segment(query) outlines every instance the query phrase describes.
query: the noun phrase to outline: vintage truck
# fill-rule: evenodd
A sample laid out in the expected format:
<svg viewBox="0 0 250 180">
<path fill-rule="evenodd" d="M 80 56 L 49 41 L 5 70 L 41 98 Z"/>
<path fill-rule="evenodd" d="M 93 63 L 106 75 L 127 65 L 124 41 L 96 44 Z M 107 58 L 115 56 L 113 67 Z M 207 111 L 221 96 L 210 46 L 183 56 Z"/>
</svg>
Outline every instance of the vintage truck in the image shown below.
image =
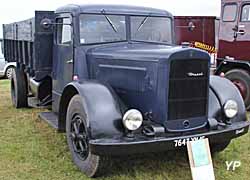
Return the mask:
<svg viewBox="0 0 250 180">
<path fill-rule="evenodd" d="M 220 151 L 227 147 L 231 140 L 247 133 L 249 129 L 250 122 L 247 121 L 244 103 L 238 90 L 229 80 L 216 76 L 210 76 L 209 70 L 210 64 L 210 55 L 204 51 L 184 46 L 175 46 L 173 16 L 167 11 L 150 8 L 130 6 L 104 5 L 68 5 L 53 11 L 35 11 L 35 17 L 24 21 L 4 25 L 3 30 L 5 58 L 9 61 L 17 61 L 17 67 L 11 79 L 11 94 L 13 105 L 17 108 L 24 108 L 28 106 L 49 108 L 50 112 L 41 113 L 40 117 L 48 122 L 60 132 L 66 132 L 67 142 L 74 162 L 80 170 L 90 177 L 100 176 L 110 156 L 149 152 L 154 152 L 178 149 L 185 146 L 188 141 L 204 138 L 209 138 L 212 151 Z"/>
<path fill-rule="evenodd" d="M 222 0 L 222 11 L 220 24 L 219 35 L 219 44 L 217 66 L 216 74 L 219 75 L 224 76 L 232 81 L 240 91 L 245 103 L 247 109 L 250 110 L 250 47 L 249 49 L 250 41 L 250 1 L 244 0 Z"/>
<path fill-rule="evenodd" d="M 248 110 L 250 109 L 250 51 L 249 47 L 250 43 L 250 0 L 221 0 L 221 19 L 216 21 L 217 17 L 195 17 L 193 16 L 175 17 L 176 24 L 175 28 L 177 33 L 176 35 L 177 43 L 188 42 L 192 45 L 196 43 L 201 46 L 195 47 L 206 50 L 209 49 L 208 52 L 212 49 L 216 49 L 215 54 L 218 58 L 214 58 L 212 53 L 212 59 L 214 63 L 215 70 L 214 74 L 225 77 L 232 81 L 239 90 L 244 100 L 245 105 Z M 190 27 L 194 26 L 190 31 Z"/>
</svg>

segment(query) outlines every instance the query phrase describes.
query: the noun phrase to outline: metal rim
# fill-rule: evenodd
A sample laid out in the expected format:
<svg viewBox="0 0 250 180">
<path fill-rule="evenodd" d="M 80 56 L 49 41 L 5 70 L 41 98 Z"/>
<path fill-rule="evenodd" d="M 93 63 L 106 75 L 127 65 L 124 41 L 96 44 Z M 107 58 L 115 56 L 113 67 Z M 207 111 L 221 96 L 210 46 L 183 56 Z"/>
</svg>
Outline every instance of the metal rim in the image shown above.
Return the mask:
<svg viewBox="0 0 250 180">
<path fill-rule="evenodd" d="M 77 155 L 79 159 L 84 160 L 88 157 L 89 152 L 88 139 L 85 127 L 84 122 L 82 118 L 79 114 L 74 114 L 76 115 L 73 115 L 71 120 L 70 135 L 70 139 L 71 139 L 74 151 Z"/>
<path fill-rule="evenodd" d="M 245 83 L 239 80 L 234 80 L 232 81 L 235 86 L 237 87 L 240 92 L 240 93 L 244 100 L 246 98 L 247 94 L 247 87 Z"/>
<path fill-rule="evenodd" d="M 13 68 L 8 68 L 6 71 L 6 77 L 9 79 L 11 79 L 13 71 Z"/>
</svg>

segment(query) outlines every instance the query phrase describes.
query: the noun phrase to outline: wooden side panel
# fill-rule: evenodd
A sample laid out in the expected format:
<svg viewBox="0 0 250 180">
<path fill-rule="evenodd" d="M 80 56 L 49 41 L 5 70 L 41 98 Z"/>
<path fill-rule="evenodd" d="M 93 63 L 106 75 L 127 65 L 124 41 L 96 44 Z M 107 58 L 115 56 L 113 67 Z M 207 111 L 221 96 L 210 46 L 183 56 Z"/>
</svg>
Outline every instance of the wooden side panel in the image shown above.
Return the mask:
<svg viewBox="0 0 250 180">
<path fill-rule="evenodd" d="M 34 39 L 34 35 L 35 29 L 34 31 L 35 25 L 34 18 L 32 18 L 27 20 L 14 23 L 8 24 L 3 25 L 4 29 L 4 39 L 16 40 L 25 41 L 33 41 Z"/>
</svg>

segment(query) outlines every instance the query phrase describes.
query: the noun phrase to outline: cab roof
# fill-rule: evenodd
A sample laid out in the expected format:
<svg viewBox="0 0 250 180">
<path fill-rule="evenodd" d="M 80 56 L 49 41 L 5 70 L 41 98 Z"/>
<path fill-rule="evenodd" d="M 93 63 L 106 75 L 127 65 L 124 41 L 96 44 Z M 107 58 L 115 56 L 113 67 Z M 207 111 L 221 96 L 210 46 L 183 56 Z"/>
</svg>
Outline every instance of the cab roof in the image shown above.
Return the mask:
<svg viewBox="0 0 250 180">
<path fill-rule="evenodd" d="M 76 15 L 82 13 L 99 13 L 104 12 L 107 14 L 115 14 L 134 15 L 141 15 L 160 16 L 165 16 L 172 17 L 172 14 L 167 11 L 153 8 L 136 6 L 124 5 L 82 5 L 70 4 L 59 8 L 54 12 L 57 13 L 71 13 L 74 15 Z"/>
</svg>

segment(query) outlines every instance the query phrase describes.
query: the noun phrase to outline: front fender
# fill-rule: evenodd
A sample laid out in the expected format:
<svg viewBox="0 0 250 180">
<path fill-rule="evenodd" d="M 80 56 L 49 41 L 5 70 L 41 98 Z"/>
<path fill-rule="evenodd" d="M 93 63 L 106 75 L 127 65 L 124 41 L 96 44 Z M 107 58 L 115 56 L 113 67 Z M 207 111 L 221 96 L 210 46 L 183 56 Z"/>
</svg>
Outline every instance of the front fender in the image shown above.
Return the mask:
<svg viewBox="0 0 250 180">
<path fill-rule="evenodd" d="M 230 70 L 235 69 L 243 69 L 249 72 L 250 70 L 250 65 L 248 61 L 233 60 L 223 59 L 219 59 L 218 62 L 219 64 L 215 72 L 215 75 L 220 75 L 221 72 L 225 73 Z"/>
<path fill-rule="evenodd" d="M 245 121 L 246 119 L 246 111 L 245 107 L 244 102 L 239 91 L 238 90 L 232 82 L 225 78 L 222 78 L 218 76 L 211 76 L 210 79 L 209 108 L 209 116 L 212 117 L 216 118 L 217 117 L 219 113 L 223 114 L 223 106 L 226 102 L 226 101 L 231 99 L 232 100 L 236 101 L 238 105 L 238 114 L 232 119 L 231 120 L 232 122 Z"/>
<path fill-rule="evenodd" d="M 107 85 L 102 84 L 98 82 L 92 81 L 86 81 L 84 82 L 73 82 L 68 85 L 70 86 L 74 86 L 79 94 L 82 98 L 87 117 L 87 124 L 91 138 L 94 139 L 98 138 L 111 137 L 115 135 L 119 135 L 123 133 L 122 119 L 122 115 L 118 99 L 115 93 L 112 88 Z"/>
</svg>

